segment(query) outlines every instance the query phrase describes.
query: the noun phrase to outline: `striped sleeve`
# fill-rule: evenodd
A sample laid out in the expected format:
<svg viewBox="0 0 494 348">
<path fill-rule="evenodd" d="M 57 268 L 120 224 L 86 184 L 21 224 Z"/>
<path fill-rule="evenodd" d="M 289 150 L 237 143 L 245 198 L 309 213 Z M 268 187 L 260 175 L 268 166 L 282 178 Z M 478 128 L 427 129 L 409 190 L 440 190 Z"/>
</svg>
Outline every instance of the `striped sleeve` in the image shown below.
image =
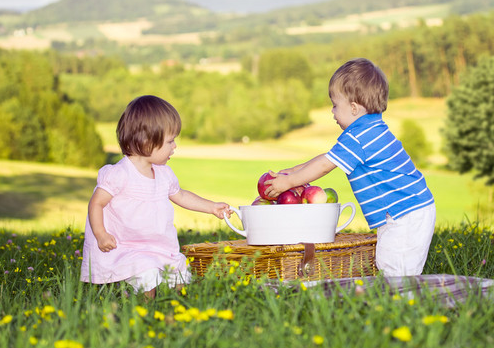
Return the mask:
<svg viewBox="0 0 494 348">
<path fill-rule="evenodd" d="M 363 164 L 365 159 L 361 144 L 351 133 L 343 133 L 338 139 L 336 144 L 333 147 L 326 155 L 327 158 L 337 166 L 343 170 L 347 175 L 353 172 L 353 171 L 358 165 Z"/>
</svg>

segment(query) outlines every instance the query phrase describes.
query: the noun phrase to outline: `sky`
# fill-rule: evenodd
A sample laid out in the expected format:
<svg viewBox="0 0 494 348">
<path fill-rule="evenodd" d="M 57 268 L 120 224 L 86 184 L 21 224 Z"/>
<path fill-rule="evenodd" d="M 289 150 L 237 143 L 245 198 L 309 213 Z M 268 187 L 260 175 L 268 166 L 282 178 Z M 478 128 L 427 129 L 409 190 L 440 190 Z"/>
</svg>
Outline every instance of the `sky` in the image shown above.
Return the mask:
<svg viewBox="0 0 494 348">
<path fill-rule="evenodd" d="M 47 4 L 58 1 L 59 0 L 0 0 L 0 9 L 18 10 L 23 11 L 29 10 L 47 5 Z"/>
<path fill-rule="evenodd" d="M 189 1 L 218 12 L 230 12 L 230 11 L 247 13 L 252 12 L 259 12 L 268 11 L 280 7 L 308 3 L 321 2 L 322 0 L 254 0 L 189 0 Z M 4 9 L 22 11 L 26 11 L 41 7 L 61 0 L 0 0 L 0 9 Z"/>
</svg>

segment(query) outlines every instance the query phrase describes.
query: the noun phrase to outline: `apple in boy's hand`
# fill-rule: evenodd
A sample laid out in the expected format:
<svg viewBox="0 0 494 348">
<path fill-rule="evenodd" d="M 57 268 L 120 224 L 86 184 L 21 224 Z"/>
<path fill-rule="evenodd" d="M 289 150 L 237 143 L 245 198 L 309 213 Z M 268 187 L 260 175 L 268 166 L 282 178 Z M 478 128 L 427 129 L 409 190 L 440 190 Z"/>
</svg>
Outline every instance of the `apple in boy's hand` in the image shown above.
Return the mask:
<svg viewBox="0 0 494 348">
<path fill-rule="evenodd" d="M 318 186 L 310 186 L 305 188 L 301 196 L 302 199 L 302 203 L 312 203 L 310 204 L 319 203 L 326 203 L 327 201 L 327 195 L 325 191 L 320 187 Z"/>
<path fill-rule="evenodd" d="M 280 204 L 298 204 L 302 203 L 302 201 L 301 196 L 300 196 L 295 192 L 291 190 L 289 190 L 282 193 L 278 196 L 277 203 Z"/>
<path fill-rule="evenodd" d="M 326 192 L 327 198 L 327 203 L 337 203 L 338 201 L 338 195 L 336 191 L 332 188 L 325 188 L 324 191 Z"/>
<path fill-rule="evenodd" d="M 274 179 L 275 178 L 268 173 L 270 172 L 266 172 L 259 178 L 257 188 L 258 188 L 258 192 L 261 197 L 262 198 L 267 200 L 274 201 L 278 199 L 275 197 L 271 197 L 265 194 L 265 191 L 269 185 L 265 185 L 264 182 L 268 180 Z"/>
<path fill-rule="evenodd" d="M 273 201 L 267 200 L 259 196 L 252 202 L 251 206 L 252 205 L 272 205 L 276 203 L 277 202 Z"/>
</svg>

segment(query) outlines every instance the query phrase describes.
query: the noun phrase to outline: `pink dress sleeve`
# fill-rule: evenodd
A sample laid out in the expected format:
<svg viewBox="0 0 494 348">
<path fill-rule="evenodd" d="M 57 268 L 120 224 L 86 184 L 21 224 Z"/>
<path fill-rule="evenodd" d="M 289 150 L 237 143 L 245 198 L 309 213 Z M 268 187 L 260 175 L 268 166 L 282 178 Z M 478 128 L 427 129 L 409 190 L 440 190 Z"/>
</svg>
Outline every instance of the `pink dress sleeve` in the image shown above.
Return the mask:
<svg viewBox="0 0 494 348">
<path fill-rule="evenodd" d="M 177 194 L 180 190 L 178 179 L 172 169 L 168 166 L 166 166 L 165 169 L 166 175 L 168 176 L 169 182 L 169 196 L 171 196 Z"/>
<path fill-rule="evenodd" d="M 120 192 L 124 186 L 126 181 L 127 175 L 125 171 L 121 166 L 115 165 L 105 165 L 99 170 L 97 180 L 97 187 L 103 189 L 109 193 L 114 196 Z"/>
</svg>

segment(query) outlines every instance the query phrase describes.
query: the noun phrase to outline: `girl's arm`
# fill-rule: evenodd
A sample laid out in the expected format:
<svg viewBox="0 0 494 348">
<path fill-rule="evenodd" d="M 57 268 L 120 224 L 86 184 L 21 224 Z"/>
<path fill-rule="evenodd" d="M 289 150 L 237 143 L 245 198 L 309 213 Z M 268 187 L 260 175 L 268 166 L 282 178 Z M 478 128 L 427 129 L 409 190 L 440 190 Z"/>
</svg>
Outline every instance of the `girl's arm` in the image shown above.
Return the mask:
<svg viewBox="0 0 494 348">
<path fill-rule="evenodd" d="M 320 155 L 301 165 L 294 167 L 296 170 L 292 171 L 287 175 L 281 175 L 271 172 L 269 173 L 276 178 L 266 181 L 264 185 L 269 185 L 264 193 L 272 197 L 276 197 L 283 192 L 289 190 L 290 188 L 306 184 L 318 179 L 332 171 L 336 166 L 323 154 Z"/>
<path fill-rule="evenodd" d="M 199 212 L 208 213 L 212 214 L 221 219 L 223 219 L 223 213 L 226 212 L 228 217 L 230 216 L 231 212 L 227 203 L 219 202 L 214 202 L 199 196 L 196 194 L 187 190 L 180 189 L 178 193 L 172 196 L 170 196 L 170 200 L 174 203 L 186 209 L 195 211 Z"/>
<path fill-rule="evenodd" d="M 99 249 L 104 252 L 108 252 L 116 248 L 116 241 L 113 235 L 109 234 L 106 230 L 103 223 L 103 209 L 110 201 L 112 197 L 108 192 L 98 187 L 93 194 L 90 200 L 88 208 L 88 212 L 89 222 L 94 235 L 98 243 Z"/>
</svg>

